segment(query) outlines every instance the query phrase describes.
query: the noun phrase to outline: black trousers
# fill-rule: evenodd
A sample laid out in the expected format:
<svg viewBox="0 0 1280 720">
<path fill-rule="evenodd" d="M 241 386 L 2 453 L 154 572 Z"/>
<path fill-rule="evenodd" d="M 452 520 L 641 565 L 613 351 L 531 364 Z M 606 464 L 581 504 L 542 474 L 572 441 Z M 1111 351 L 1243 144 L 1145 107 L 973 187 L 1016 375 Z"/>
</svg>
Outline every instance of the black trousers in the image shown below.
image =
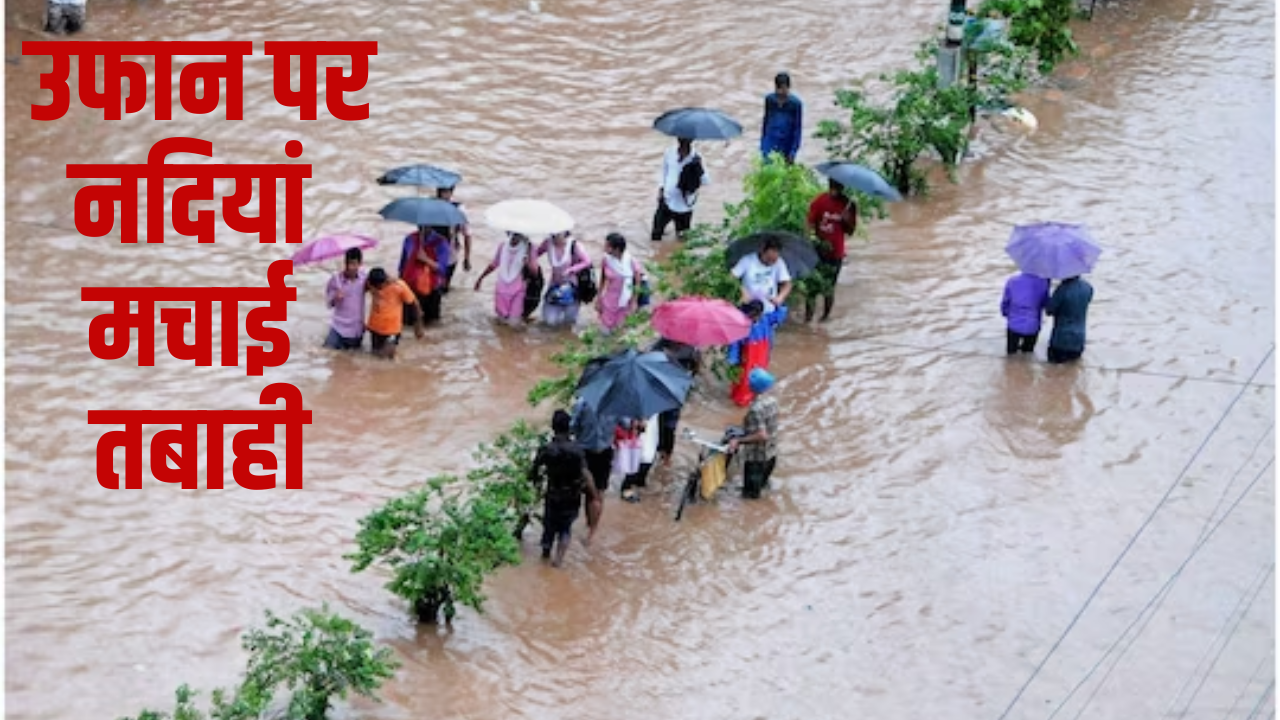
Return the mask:
<svg viewBox="0 0 1280 720">
<path fill-rule="evenodd" d="M 552 547 L 555 540 L 559 539 L 562 544 L 567 544 L 571 537 L 571 528 L 580 511 L 580 500 L 578 505 L 554 506 L 548 503 L 544 505 L 543 532 L 540 544 L 542 548 L 549 551 Z"/>
<path fill-rule="evenodd" d="M 826 278 L 830 286 L 824 295 L 824 318 L 828 315 L 834 303 L 836 285 L 844 263 L 844 259 L 831 259 L 821 258 L 816 270 Z M 816 297 L 806 295 L 805 300 L 806 313 L 805 317 L 806 321 L 811 320 L 817 307 Z"/>
<path fill-rule="evenodd" d="M 624 479 L 620 489 L 623 493 L 632 487 L 643 487 L 647 485 L 647 477 L 652 467 L 652 463 L 641 463 L 636 474 L 627 475 Z"/>
<path fill-rule="evenodd" d="M 677 234 L 682 234 L 690 230 L 692 219 L 692 211 L 678 213 L 671 211 L 664 199 L 661 199 L 654 215 L 651 236 L 652 241 L 661 241 L 667 226 L 674 220 Z"/>
<path fill-rule="evenodd" d="M 1007 330 L 1007 354 L 1013 355 L 1019 352 L 1029 353 L 1033 352 L 1038 339 L 1038 333 L 1027 335 L 1017 333 L 1011 330 Z"/>
<path fill-rule="evenodd" d="M 742 496 L 748 499 L 758 499 L 763 488 L 767 487 L 776 463 L 776 457 L 765 461 L 745 461 L 743 465 L 744 473 L 744 482 Z"/>
<path fill-rule="evenodd" d="M 1082 356 L 1082 352 L 1068 351 L 1064 351 L 1050 346 L 1048 349 L 1048 361 L 1053 364 L 1058 364 L 1069 363 L 1077 360 Z"/>
<path fill-rule="evenodd" d="M 675 446 L 677 430 L 681 414 L 681 410 L 679 408 L 659 414 L 659 440 L 657 450 L 660 455 L 672 455 Z"/>
<path fill-rule="evenodd" d="M 440 290 L 441 295 L 448 294 L 451 288 L 451 284 L 457 267 L 457 262 L 447 267 L 443 284 Z"/>
<path fill-rule="evenodd" d="M 614 451 L 611 447 L 605 450 L 593 451 L 589 450 L 585 452 L 587 467 L 592 476 L 594 484 L 599 491 L 607 490 L 612 469 Z"/>
<path fill-rule="evenodd" d="M 424 295 L 413 291 L 423 310 L 423 324 L 439 321 L 441 317 L 441 291 L 438 287 L 429 294 Z M 405 305 L 403 312 L 403 323 L 405 327 L 413 327 L 417 321 L 417 312 L 413 305 Z"/>
</svg>

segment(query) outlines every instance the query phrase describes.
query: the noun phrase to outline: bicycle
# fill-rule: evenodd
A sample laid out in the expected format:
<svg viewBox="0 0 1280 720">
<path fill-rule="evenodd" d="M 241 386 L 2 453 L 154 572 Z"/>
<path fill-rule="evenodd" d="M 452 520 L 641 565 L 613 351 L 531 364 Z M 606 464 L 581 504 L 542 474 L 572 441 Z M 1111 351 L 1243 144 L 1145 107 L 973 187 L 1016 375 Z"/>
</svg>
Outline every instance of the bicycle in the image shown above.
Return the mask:
<svg viewBox="0 0 1280 720">
<path fill-rule="evenodd" d="M 700 448 L 697 464 L 689 473 L 684 487 L 681 491 L 680 502 L 674 520 L 679 521 L 687 504 L 697 502 L 701 487 L 704 467 L 719 455 L 726 455 L 726 466 L 732 461 L 734 454 L 729 451 L 728 444 L 731 440 L 743 437 L 746 433 L 741 427 L 730 426 L 724 433 L 719 444 L 712 443 L 698 437 L 693 430 L 686 428 L 682 434 L 684 439 L 701 447 Z"/>
</svg>

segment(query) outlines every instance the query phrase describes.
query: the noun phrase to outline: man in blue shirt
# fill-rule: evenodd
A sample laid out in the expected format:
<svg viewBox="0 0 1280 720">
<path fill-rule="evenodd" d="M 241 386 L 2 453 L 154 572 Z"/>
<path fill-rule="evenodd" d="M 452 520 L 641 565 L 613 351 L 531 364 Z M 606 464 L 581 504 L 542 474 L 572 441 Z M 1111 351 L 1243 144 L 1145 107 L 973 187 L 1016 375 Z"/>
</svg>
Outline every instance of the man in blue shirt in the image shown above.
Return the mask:
<svg viewBox="0 0 1280 720">
<path fill-rule="evenodd" d="M 775 76 L 775 92 L 766 96 L 761 141 L 761 155 L 767 160 L 769 155 L 774 152 L 781 153 L 789 163 L 793 163 L 801 143 L 803 125 L 802 120 L 803 111 L 801 99 L 791 93 L 791 80 L 788 74 L 784 72 Z"/>
</svg>

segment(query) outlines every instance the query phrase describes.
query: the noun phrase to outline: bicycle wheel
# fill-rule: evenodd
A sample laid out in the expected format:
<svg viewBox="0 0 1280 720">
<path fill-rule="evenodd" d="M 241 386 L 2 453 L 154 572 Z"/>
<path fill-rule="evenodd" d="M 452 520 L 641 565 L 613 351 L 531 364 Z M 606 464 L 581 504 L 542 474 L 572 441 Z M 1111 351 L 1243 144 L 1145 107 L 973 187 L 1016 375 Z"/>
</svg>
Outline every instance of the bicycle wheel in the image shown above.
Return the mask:
<svg viewBox="0 0 1280 720">
<path fill-rule="evenodd" d="M 682 489 L 680 501 L 675 519 L 676 521 L 680 520 L 686 505 L 695 502 L 700 488 L 701 473 L 699 469 L 695 468 L 689 475 L 684 488 Z"/>
</svg>

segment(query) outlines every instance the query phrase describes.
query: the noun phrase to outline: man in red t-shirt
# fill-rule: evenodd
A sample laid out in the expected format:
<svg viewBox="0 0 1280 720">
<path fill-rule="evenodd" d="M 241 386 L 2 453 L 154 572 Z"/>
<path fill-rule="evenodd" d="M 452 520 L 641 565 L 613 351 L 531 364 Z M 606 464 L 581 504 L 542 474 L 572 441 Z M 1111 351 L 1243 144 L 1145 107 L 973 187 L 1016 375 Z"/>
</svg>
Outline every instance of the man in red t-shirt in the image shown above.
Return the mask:
<svg viewBox="0 0 1280 720">
<path fill-rule="evenodd" d="M 822 194 L 813 200 L 809 208 L 807 221 L 810 228 L 818 239 L 820 262 L 818 269 L 828 280 L 831 286 L 824 298 L 824 310 L 821 320 L 826 321 L 829 317 L 834 301 L 835 285 L 843 265 L 846 252 L 846 236 L 856 231 L 857 205 L 844 195 L 844 187 L 834 180 L 829 180 L 829 191 Z M 815 298 L 806 297 L 805 323 L 812 320 L 816 309 Z"/>
</svg>

